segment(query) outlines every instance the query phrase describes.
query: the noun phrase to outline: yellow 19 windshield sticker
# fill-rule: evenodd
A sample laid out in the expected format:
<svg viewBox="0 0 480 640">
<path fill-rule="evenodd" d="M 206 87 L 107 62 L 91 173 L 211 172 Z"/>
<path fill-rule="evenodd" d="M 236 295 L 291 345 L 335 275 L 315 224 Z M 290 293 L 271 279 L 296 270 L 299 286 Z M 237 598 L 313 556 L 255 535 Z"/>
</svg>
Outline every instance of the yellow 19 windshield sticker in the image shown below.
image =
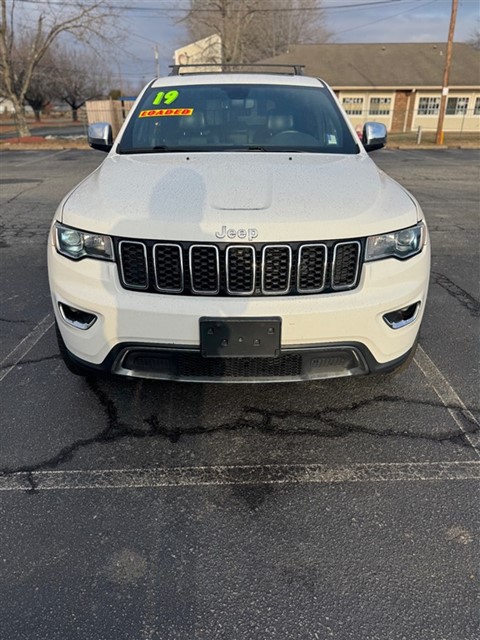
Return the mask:
<svg viewBox="0 0 480 640">
<path fill-rule="evenodd" d="M 152 104 L 157 105 L 161 104 L 162 102 L 167 105 L 172 104 L 178 97 L 180 93 L 176 90 L 172 90 L 165 93 L 162 91 L 158 92 L 155 97 Z"/>
<path fill-rule="evenodd" d="M 189 108 L 185 109 L 164 109 L 148 110 L 144 110 L 139 113 L 139 118 L 152 117 L 175 116 L 189 116 L 193 114 L 194 110 L 193 108 Z"/>
</svg>

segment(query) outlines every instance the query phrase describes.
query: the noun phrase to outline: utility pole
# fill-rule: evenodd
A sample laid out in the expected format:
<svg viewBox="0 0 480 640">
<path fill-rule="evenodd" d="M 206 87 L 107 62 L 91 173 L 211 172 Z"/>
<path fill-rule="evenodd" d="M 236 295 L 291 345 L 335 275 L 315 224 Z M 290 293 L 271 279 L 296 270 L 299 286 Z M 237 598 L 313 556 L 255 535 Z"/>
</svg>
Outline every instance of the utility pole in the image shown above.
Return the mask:
<svg viewBox="0 0 480 640">
<path fill-rule="evenodd" d="M 452 0 L 452 5 L 450 22 L 444 70 L 442 88 L 442 92 L 437 129 L 435 144 L 443 144 L 444 138 L 443 126 L 446 107 L 449 90 L 449 81 L 450 67 L 452 54 L 454 33 L 455 29 L 456 19 L 458 4 L 458 0 Z"/>
<path fill-rule="evenodd" d="M 156 44 L 154 47 L 154 56 L 156 67 L 156 75 L 157 79 L 160 75 L 159 64 L 159 56 L 158 47 Z"/>
</svg>

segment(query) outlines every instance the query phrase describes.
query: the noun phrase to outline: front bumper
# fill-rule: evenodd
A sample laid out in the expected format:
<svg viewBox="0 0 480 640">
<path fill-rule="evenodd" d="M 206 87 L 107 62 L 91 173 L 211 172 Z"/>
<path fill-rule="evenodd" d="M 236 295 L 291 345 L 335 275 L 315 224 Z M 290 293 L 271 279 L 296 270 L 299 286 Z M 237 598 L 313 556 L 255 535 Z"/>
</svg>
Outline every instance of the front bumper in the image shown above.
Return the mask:
<svg viewBox="0 0 480 640">
<path fill-rule="evenodd" d="M 376 371 L 383 367 L 394 368 L 406 358 L 415 342 L 425 307 L 430 267 L 430 253 L 428 244 L 420 254 L 406 261 L 388 259 L 364 264 L 359 285 L 352 291 L 303 296 L 239 297 L 179 296 L 127 291 L 120 286 L 116 263 L 90 259 L 74 262 L 58 254 L 50 243 L 48 254 L 50 286 L 55 314 L 65 345 L 74 359 L 93 367 L 108 368 L 125 374 L 118 358 L 126 346 L 153 348 L 158 351 L 171 350 L 197 352 L 199 348 L 199 318 L 204 316 L 223 317 L 265 317 L 280 316 L 282 320 L 282 355 L 301 354 L 302 364 L 301 373 L 284 379 L 302 379 L 316 377 L 330 377 L 329 373 L 313 372 L 304 357 L 316 359 L 315 352 L 340 348 L 340 356 L 344 358 L 346 353 L 354 354 L 363 365 L 348 366 L 346 375 Z M 84 332 L 68 324 L 59 312 L 59 302 L 95 314 L 98 320 Z M 415 322 L 396 330 L 389 327 L 383 318 L 384 314 L 420 302 Z M 184 380 L 173 367 L 164 377 Z M 149 377 L 147 371 L 135 374 Z M 153 377 L 162 377 L 157 370 Z"/>
<path fill-rule="evenodd" d="M 342 344 L 306 347 L 300 349 L 285 348 L 279 358 L 203 358 L 199 350 L 187 348 L 168 348 L 157 346 L 134 344 L 121 344 L 114 347 L 102 364 L 96 365 L 81 360 L 69 352 L 69 358 L 87 374 L 98 375 L 111 373 L 126 376 L 152 379 L 197 382 L 271 383 L 276 382 L 291 382 L 370 374 L 388 373 L 396 369 L 409 359 L 414 346 L 405 354 L 391 362 L 379 364 L 365 346 L 360 344 Z"/>
</svg>

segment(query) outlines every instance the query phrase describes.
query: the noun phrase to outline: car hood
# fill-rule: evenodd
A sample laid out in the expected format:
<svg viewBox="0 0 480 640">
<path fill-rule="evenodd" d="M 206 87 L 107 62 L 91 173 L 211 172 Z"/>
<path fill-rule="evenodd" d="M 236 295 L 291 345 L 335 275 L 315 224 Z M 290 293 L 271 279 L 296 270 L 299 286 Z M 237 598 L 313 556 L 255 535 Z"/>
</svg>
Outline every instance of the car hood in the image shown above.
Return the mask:
<svg viewBox="0 0 480 640">
<path fill-rule="evenodd" d="M 349 155 L 227 152 L 213 153 L 130 155 L 109 155 L 100 167 L 75 188 L 63 203 L 62 220 L 65 224 L 88 231 L 124 237 L 175 240 L 214 241 L 224 236 L 227 241 L 243 241 L 250 236 L 260 242 L 323 240 L 361 237 L 395 230 L 416 224 L 418 212 L 413 200 L 403 188 L 376 167 L 373 161 L 365 154 Z"/>
</svg>

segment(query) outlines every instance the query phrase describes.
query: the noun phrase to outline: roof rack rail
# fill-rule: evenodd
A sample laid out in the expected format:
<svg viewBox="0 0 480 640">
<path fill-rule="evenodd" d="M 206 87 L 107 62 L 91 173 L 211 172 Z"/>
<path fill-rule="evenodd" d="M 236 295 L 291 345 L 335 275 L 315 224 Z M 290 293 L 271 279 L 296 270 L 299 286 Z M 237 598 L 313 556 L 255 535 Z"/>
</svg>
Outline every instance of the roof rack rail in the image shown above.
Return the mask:
<svg viewBox="0 0 480 640">
<path fill-rule="evenodd" d="M 290 69 L 290 73 L 287 75 L 303 75 L 303 70 L 306 65 L 296 64 L 272 64 L 244 63 L 240 64 L 236 63 L 199 63 L 195 64 L 180 64 L 168 65 L 171 70 L 170 76 L 180 75 L 180 69 L 201 68 L 209 67 L 208 71 L 203 71 L 191 72 L 194 73 L 234 73 L 237 68 L 246 68 L 271 69 L 275 68 L 280 69 Z M 250 73 L 262 73 L 256 70 Z M 273 73 L 282 73 L 280 70 Z M 211 69 L 213 67 L 216 69 Z"/>
</svg>

